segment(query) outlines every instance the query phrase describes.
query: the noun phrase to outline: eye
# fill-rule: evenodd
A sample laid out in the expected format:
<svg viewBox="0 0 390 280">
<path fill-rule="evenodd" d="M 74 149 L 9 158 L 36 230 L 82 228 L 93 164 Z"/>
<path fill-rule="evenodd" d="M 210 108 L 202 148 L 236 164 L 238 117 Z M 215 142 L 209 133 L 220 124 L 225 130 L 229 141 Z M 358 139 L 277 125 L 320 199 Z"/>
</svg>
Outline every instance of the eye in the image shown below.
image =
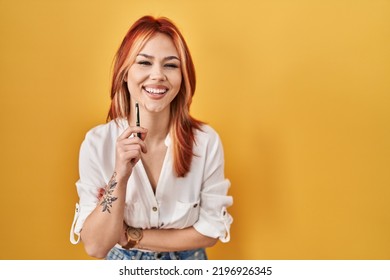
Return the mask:
<svg viewBox="0 0 390 280">
<path fill-rule="evenodd" d="M 149 61 L 143 60 L 139 61 L 136 63 L 140 65 L 149 66 L 153 64 Z"/>
<path fill-rule="evenodd" d="M 176 64 L 172 63 L 167 63 L 169 64 L 165 64 L 164 67 L 169 68 L 174 68 L 172 69 L 177 68 L 178 68 L 180 67 Z"/>
</svg>

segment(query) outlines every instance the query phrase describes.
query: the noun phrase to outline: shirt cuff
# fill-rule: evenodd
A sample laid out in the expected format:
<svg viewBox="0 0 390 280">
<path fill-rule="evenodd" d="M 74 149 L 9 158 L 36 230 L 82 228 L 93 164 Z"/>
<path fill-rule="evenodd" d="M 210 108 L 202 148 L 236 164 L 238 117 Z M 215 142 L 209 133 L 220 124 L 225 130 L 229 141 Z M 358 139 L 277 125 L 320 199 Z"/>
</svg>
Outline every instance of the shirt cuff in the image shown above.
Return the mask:
<svg viewBox="0 0 390 280">
<path fill-rule="evenodd" d="M 223 207 L 218 217 L 213 218 L 208 216 L 206 212 L 201 210 L 199 219 L 193 226 L 198 232 L 206 236 L 214 238 L 219 238 L 223 243 L 230 242 L 230 227 L 233 221 L 232 216 L 227 212 L 226 207 Z"/>
<path fill-rule="evenodd" d="M 70 243 L 75 244 L 79 243 L 80 239 L 80 233 L 82 229 L 84 223 L 86 219 L 90 214 L 96 207 L 96 205 L 81 205 L 78 203 L 76 203 L 75 210 L 74 218 L 72 224 L 70 232 Z M 76 238 L 75 240 L 75 235 L 77 236 Z"/>
</svg>

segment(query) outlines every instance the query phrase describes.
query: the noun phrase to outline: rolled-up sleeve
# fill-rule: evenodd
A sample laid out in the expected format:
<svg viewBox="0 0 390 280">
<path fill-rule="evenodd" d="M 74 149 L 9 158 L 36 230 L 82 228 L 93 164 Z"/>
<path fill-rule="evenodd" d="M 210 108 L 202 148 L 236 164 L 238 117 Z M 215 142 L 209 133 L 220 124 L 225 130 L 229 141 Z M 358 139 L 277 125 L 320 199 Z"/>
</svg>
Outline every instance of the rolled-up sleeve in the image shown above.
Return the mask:
<svg viewBox="0 0 390 280">
<path fill-rule="evenodd" d="M 98 196 L 99 188 L 104 187 L 105 183 L 97 160 L 95 159 L 96 155 L 90 145 L 91 141 L 87 134 L 86 138 L 83 142 L 80 148 L 79 161 L 79 173 L 80 177 L 76 184 L 79 200 L 76 206 L 75 214 L 71 229 L 70 238 L 71 242 L 75 244 L 80 240 L 74 240 L 74 235 L 80 236 L 81 230 L 86 219 L 95 208 L 98 202 Z"/>
<path fill-rule="evenodd" d="M 198 221 L 194 224 L 194 228 L 199 232 L 204 235 L 215 238 L 219 238 L 223 242 L 228 242 L 230 239 L 230 228 L 233 221 L 232 216 L 228 213 L 227 208 L 233 204 L 233 198 L 227 194 L 231 184 L 229 180 L 225 178 L 224 171 L 224 156 L 222 144 L 218 135 L 214 132 L 212 133 L 207 146 L 205 167 L 201 195 L 200 211 Z"/>
<path fill-rule="evenodd" d="M 225 180 L 211 187 L 221 193 L 221 194 L 203 191 L 201 197 L 201 205 L 199 219 L 194 225 L 194 228 L 199 232 L 204 235 L 215 238 L 219 238 L 223 242 L 228 242 L 230 239 L 230 227 L 233 220 L 230 214 L 228 213 L 227 208 L 232 205 L 233 200 L 231 196 L 227 196 L 222 194 L 226 189 L 226 192 L 230 185 L 230 180 Z"/>
</svg>

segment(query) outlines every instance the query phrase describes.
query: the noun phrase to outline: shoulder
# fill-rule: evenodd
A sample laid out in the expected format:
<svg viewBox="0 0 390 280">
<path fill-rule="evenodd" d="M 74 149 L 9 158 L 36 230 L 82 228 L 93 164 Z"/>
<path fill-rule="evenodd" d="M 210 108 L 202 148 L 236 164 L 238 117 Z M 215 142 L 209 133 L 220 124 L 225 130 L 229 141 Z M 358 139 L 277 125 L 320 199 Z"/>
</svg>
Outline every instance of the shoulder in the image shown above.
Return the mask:
<svg viewBox="0 0 390 280">
<path fill-rule="evenodd" d="M 207 124 L 202 124 L 200 127 L 200 129 L 196 129 L 195 132 L 195 136 L 196 138 L 200 138 L 214 140 L 219 139 L 219 135 L 217 131 L 214 128 Z"/>
<path fill-rule="evenodd" d="M 196 129 L 195 134 L 195 142 L 196 146 L 206 146 L 210 147 L 214 146 L 220 146 L 222 145 L 220 137 L 218 133 L 214 128 L 207 124 L 201 124 L 200 129 Z"/>
<path fill-rule="evenodd" d="M 209 125 L 203 124 L 200 129 L 196 131 L 195 136 L 195 143 L 193 151 L 194 151 L 195 159 L 198 160 L 197 165 L 205 167 L 205 178 L 208 178 L 213 171 L 223 166 L 224 162 L 224 149 L 220 137 L 218 133 L 214 128 Z"/>
<path fill-rule="evenodd" d="M 98 125 L 92 128 L 86 133 L 85 140 L 86 141 L 93 145 L 99 145 L 99 143 L 103 144 L 104 143 L 115 141 L 118 137 L 127 127 L 127 121 L 123 119 L 120 119 L 116 121 L 113 120 L 107 123 Z"/>
<path fill-rule="evenodd" d="M 123 120 L 121 119 L 116 122 L 113 120 L 107 123 L 98 125 L 90 129 L 87 133 L 85 137 L 86 139 L 97 140 L 102 140 L 108 138 L 110 138 L 110 136 L 115 136 L 119 133 L 126 129 L 127 125 L 127 123 Z"/>
</svg>

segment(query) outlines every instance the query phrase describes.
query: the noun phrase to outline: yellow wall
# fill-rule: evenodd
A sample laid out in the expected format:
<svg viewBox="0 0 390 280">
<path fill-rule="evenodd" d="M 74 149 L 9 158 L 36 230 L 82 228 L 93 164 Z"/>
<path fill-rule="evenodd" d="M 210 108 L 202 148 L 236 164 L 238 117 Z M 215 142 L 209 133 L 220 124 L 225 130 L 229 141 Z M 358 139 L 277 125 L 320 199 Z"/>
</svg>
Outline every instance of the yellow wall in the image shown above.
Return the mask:
<svg viewBox="0 0 390 280">
<path fill-rule="evenodd" d="M 89 259 L 81 245 L 73 246 L 68 240 L 77 194 L 74 184 L 78 177 L 78 150 L 85 133 L 91 127 L 104 122 L 109 103 L 110 68 L 114 53 L 131 23 L 144 14 L 168 16 L 176 22 L 187 39 L 197 67 L 198 86 L 193 105 L 193 115 L 210 123 L 219 131 L 225 147 L 227 176 L 232 180 L 231 193 L 236 201 L 230 211 L 234 217 L 231 242 L 209 249 L 211 259 L 390 259 L 390 0 L 336 0 L 312 1 L 308 0 L 210 1 L 124 1 L 53 1 L 49 0 L 27 1 L 0 0 L 0 112 L 1 150 L 0 259 Z"/>
</svg>

